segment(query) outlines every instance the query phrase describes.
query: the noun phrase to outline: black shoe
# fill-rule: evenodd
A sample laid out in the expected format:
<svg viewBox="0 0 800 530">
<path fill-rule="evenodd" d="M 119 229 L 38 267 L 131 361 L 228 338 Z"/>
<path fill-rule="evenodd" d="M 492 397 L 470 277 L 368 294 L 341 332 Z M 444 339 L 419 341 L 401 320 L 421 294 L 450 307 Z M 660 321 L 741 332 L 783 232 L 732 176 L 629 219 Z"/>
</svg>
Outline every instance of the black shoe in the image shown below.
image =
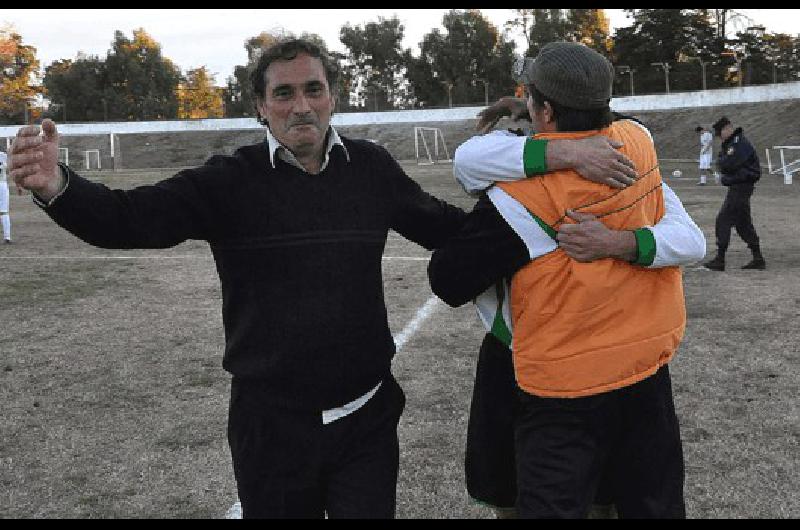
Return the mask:
<svg viewBox="0 0 800 530">
<path fill-rule="evenodd" d="M 12 244 L 12 240 L 8 239 L 5 239 L 4 242 L 6 244 Z"/>
<path fill-rule="evenodd" d="M 762 258 L 754 258 L 750 262 L 740 268 L 745 269 L 766 270 L 766 265 L 765 260 Z"/>
<path fill-rule="evenodd" d="M 710 261 L 703 264 L 705 268 L 715 271 L 725 271 L 725 260 L 718 257 L 716 257 Z"/>
</svg>

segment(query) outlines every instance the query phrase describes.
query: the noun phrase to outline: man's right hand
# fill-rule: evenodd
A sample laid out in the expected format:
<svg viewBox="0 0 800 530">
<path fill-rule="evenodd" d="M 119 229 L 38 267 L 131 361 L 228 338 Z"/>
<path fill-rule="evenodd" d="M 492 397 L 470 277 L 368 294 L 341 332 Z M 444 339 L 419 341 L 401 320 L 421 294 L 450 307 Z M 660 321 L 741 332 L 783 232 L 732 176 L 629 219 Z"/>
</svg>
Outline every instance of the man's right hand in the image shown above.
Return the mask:
<svg viewBox="0 0 800 530">
<path fill-rule="evenodd" d="M 52 120 L 47 119 L 42 122 L 41 127 L 34 125 L 23 127 L 18 131 L 9 151 L 8 173 L 16 184 L 19 193 L 23 189 L 30 190 L 46 202 L 56 196 L 64 186 L 64 178 L 58 165 L 58 135 L 55 124 Z M 45 133 L 40 136 L 40 130 Z"/>
<path fill-rule="evenodd" d="M 624 145 L 617 141 L 602 135 L 596 135 L 584 139 L 568 140 L 552 140 L 548 142 L 546 157 L 548 170 L 554 170 L 573 169 L 583 177 L 589 181 L 605 184 L 614 188 L 623 188 L 634 183 L 638 176 L 633 162 L 618 149 Z"/>
<path fill-rule="evenodd" d="M 521 98 L 511 97 L 504 97 L 478 113 L 479 120 L 475 128 L 479 133 L 484 134 L 492 130 L 501 118 L 505 116 L 510 116 L 514 121 L 523 120 L 531 121 L 525 100 Z"/>
</svg>

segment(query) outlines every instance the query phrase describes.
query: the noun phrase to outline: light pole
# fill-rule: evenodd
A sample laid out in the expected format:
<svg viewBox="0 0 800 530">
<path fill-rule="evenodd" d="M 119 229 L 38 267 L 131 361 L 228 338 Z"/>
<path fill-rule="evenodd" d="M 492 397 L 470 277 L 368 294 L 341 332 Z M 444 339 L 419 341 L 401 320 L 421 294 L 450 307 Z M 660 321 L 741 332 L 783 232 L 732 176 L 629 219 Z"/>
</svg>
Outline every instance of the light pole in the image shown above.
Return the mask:
<svg viewBox="0 0 800 530">
<path fill-rule="evenodd" d="M 623 74 L 627 73 L 630 74 L 630 95 L 633 96 L 634 94 L 634 86 L 633 75 L 636 69 L 632 69 L 630 66 L 624 65 L 618 66 L 619 72 Z"/>
<path fill-rule="evenodd" d="M 665 75 L 665 80 L 666 92 L 668 95 L 670 91 L 669 88 L 669 73 L 670 67 L 667 62 L 654 62 L 650 64 L 654 66 L 659 66 L 663 68 Z"/>
<path fill-rule="evenodd" d="M 442 81 L 442 83 L 446 86 L 448 94 L 448 104 L 449 108 L 452 108 L 452 100 L 451 93 L 453 86 L 452 82 L 446 81 Z"/>
<path fill-rule="evenodd" d="M 700 63 L 702 72 L 702 90 L 705 91 L 707 90 L 706 79 L 706 65 L 710 63 L 701 60 L 703 59 L 699 57 L 691 57 L 690 60 L 695 60 Z"/>
<path fill-rule="evenodd" d="M 488 87 L 488 81 L 485 79 L 481 78 L 477 78 L 477 80 L 483 82 L 484 86 L 485 100 L 485 106 L 489 107 Z"/>
</svg>

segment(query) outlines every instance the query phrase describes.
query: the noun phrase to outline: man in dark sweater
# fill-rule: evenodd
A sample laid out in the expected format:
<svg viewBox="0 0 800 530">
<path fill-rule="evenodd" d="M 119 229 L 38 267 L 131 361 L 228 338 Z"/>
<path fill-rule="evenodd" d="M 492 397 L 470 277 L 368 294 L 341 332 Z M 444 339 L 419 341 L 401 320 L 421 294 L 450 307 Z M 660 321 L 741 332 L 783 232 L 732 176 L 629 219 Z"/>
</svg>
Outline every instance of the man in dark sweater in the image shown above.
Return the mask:
<svg viewBox="0 0 800 530">
<path fill-rule="evenodd" d="M 717 163 L 721 175 L 721 183 L 729 188 L 716 220 L 715 226 L 717 253 L 713 259 L 703 265 L 712 271 L 725 271 L 725 256 L 730 240 L 731 228 L 735 227 L 737 232 L 751 250 L 753 259 L 741 269 L 765 270 L 766 266 L 760 247 L 760 241 L 752 221 L 750 201 L 755 188 L 755 183 L 760 179 L 761 171 L 759 158 L 754 148 L 744 135 L 741 127 L 735 128 L 727 117 L 722 117 L 713 126 L 714 132 L 722 141 Z"/>
<path fill-rule="evenodd" d="M 329 123 L 336 102 L 330 87 L 336 86 L 337 67 L 320 48 L 305 40 L 283 40 L 263 52 L 252 77 L 260 119 L 268 126 L 264 143 L 241 147 L 232 156 L 214 156 L 201 167 L 185 170 L 156 184 L 125 191 L 90 182 L 57 161 L 58 135 L 52 121 L 29 127 L 21 128 L 11 148 L 10 174 L 19 187 L 33 191 L 35 202 L 58 224 L 86 242 L 102 248 L 168 248 L 189 239 L 208 240 L 221 282 L 226 343 L 222 366 L 232 374 L 228 435 L 243 517 L 394 517 L 399 453 L 397 425 L 406 397 L 390 372 L 395 346 L 389 329 L 383 292 L 381 258 L 390 228 L 428 249 L 438 248 L 461 228 L 466 213 L 427 194 L 406 174 L 386 150 L 367 141 L 342 138 Z M 581 164 L 573 164 L 576 142 L 551 142 L 556 150 L 546 152 L 551 166 L 579 166 L 599 180 L 610 174 L 624 185 L 632 172 L 620 166 L 620 155 L 608 145 L 582 143 Z"/>
</svg>

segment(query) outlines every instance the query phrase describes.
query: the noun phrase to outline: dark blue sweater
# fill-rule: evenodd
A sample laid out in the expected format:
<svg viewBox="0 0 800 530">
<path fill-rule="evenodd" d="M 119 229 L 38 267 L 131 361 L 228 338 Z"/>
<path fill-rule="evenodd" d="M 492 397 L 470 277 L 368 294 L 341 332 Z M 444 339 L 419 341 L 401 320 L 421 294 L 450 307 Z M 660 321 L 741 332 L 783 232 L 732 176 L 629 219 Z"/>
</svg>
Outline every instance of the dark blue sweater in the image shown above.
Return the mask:
<svg viewBox="0 0 800 530">
<path fill-rule="evenodd" d="M 369 142 L 342 138 L 350 157 L 349 164 L 341 147 L 333 147 L 328 166 L 318 175 L 310 175 L 276 158 L 273 169 L 264 143 L 242 147 L 231 156 L 214 156 L 201 167 L 186 170 L 158 183 L 129 190 L 112 190 L 70 172 L 68 190 L 45 211 L 60 225 L 89 244 L 105 248 L 166 248 L 190 239 L 209 241 L 221 283 L 225 337 L 224 368 L 275 403 L 310 409 L 325 409 L 340 406 L 367 392 L 388 373 L 395 346 L 389 329 L 383 292 L 381 260 L 389 228 L 429 249 L 436 248 L 460 229 L 466 213 L 425 193 L 384 149 Z"/>
</svg>

